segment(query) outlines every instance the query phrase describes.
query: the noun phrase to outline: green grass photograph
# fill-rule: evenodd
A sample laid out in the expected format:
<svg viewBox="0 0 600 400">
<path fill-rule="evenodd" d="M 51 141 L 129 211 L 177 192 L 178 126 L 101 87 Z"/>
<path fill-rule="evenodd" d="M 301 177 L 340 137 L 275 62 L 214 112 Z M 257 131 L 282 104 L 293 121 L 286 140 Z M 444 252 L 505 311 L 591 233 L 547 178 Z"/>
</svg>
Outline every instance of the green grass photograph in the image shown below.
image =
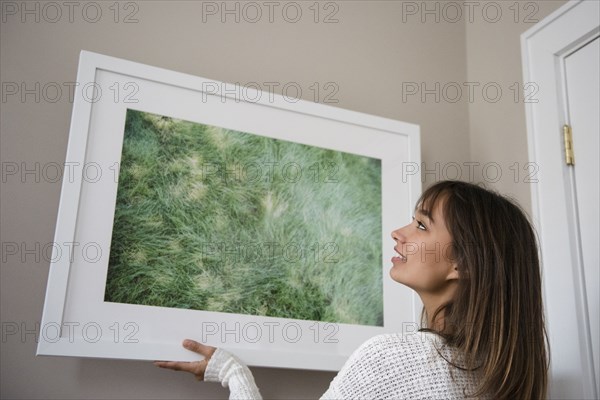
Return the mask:
<svg viewBox="0 0 600 400">
<path fill-rule="evenodd" d="M 333 150 L 127 109 L 107 278 L 104 301 L 110 302 L 361 325 L 383 326 L 381 160 Z"/>
</svg>

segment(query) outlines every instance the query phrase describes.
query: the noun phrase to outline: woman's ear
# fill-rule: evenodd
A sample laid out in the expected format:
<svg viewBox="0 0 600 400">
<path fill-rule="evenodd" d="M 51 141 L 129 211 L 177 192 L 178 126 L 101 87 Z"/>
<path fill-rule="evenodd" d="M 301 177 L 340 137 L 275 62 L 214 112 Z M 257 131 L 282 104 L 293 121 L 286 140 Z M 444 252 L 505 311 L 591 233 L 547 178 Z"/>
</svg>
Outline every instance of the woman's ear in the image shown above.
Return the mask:
<svg viewBox="0 0 600 400">
<path fill-rule="evenodd" d="M 451 263 L 451 268 L 448 274 L 447 279 L 448 280 L 458 280 L 459 278 L 458 268 L 457 264 L 453 263 L 452 265 Z"/>
</svg>

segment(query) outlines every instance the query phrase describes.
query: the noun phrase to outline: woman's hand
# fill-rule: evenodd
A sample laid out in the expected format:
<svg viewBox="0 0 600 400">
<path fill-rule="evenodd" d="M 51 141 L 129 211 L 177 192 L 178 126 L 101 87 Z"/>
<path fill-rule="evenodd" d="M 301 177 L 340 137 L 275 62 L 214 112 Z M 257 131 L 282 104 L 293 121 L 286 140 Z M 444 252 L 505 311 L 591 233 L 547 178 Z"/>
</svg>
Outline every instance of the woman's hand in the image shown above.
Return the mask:
<svg viewBox="0 0 600 400">
<path fill-rule="evenodd" d="M 200 381 L 204 380 L 204 374 L 209 361 L 216 349 L 215 347 L 208 346 L 186 338 L 183 343 L 183 347 L 204 356 L 204 360 L 193 362 L 183 362 L 161 361 L 155 361 L 154 365 L 163 368 L 171 369 L 177 371 L 184 371 L 189 372 L 195 375 L 196 379 Z"/>
</svg>

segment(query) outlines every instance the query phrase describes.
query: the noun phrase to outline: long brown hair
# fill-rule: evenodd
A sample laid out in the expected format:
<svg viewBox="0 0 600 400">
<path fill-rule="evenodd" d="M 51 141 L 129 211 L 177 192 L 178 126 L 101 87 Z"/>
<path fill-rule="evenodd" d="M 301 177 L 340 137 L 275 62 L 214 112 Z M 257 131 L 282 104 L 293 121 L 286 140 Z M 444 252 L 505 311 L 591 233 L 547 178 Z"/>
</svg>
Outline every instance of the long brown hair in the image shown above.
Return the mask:
<svg viewBox="0 0 600 400">
<path fill-rule="evenodd" d="M 524 212 L 517 203 L 503 196 L 474 184 L 458 181 L 443 181 L 435 184 L 425 191 L 417 203 L 417 208 L 431 212 L 441 200 L 446 227 L 452 236 L 452 247 L 449 255 L 457 265 L 459 278 L 454 298 L 437 309 L 431 319 L 435 321 L 438 314 L 443 311 L 444 325 L 438 330 L 423 328 L 419 330 L 437 333 L 444 338 L 446 344 L 458 349 L 464 360 L 463 368 L 450 361 L 455 367 L 468 370 L 479 370 L 481 381 L 475 393 L 464 395 L 476 397 L 484 395 L 499 399 L 542 399 L 546 397 L 550 353 L 542 301 L 542 287 L 536 235 Z"/>
</svg>

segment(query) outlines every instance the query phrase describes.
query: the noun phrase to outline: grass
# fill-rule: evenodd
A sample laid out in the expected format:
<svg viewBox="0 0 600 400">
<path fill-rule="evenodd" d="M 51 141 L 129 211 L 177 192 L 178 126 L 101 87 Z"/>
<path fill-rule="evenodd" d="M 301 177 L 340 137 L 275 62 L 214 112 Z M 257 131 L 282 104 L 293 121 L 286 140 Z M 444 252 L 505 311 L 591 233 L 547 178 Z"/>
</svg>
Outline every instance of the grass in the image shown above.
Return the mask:
<svg viewBox="0 0 600 400">
<path fill-rule="evenodd" d="M 136 111 L 128 110 L 127 114 L 105 300 L 115 302 L 331 322 L 383 326 L 381 238 L 381 167 L 380 160 Z"/>
</svg>

